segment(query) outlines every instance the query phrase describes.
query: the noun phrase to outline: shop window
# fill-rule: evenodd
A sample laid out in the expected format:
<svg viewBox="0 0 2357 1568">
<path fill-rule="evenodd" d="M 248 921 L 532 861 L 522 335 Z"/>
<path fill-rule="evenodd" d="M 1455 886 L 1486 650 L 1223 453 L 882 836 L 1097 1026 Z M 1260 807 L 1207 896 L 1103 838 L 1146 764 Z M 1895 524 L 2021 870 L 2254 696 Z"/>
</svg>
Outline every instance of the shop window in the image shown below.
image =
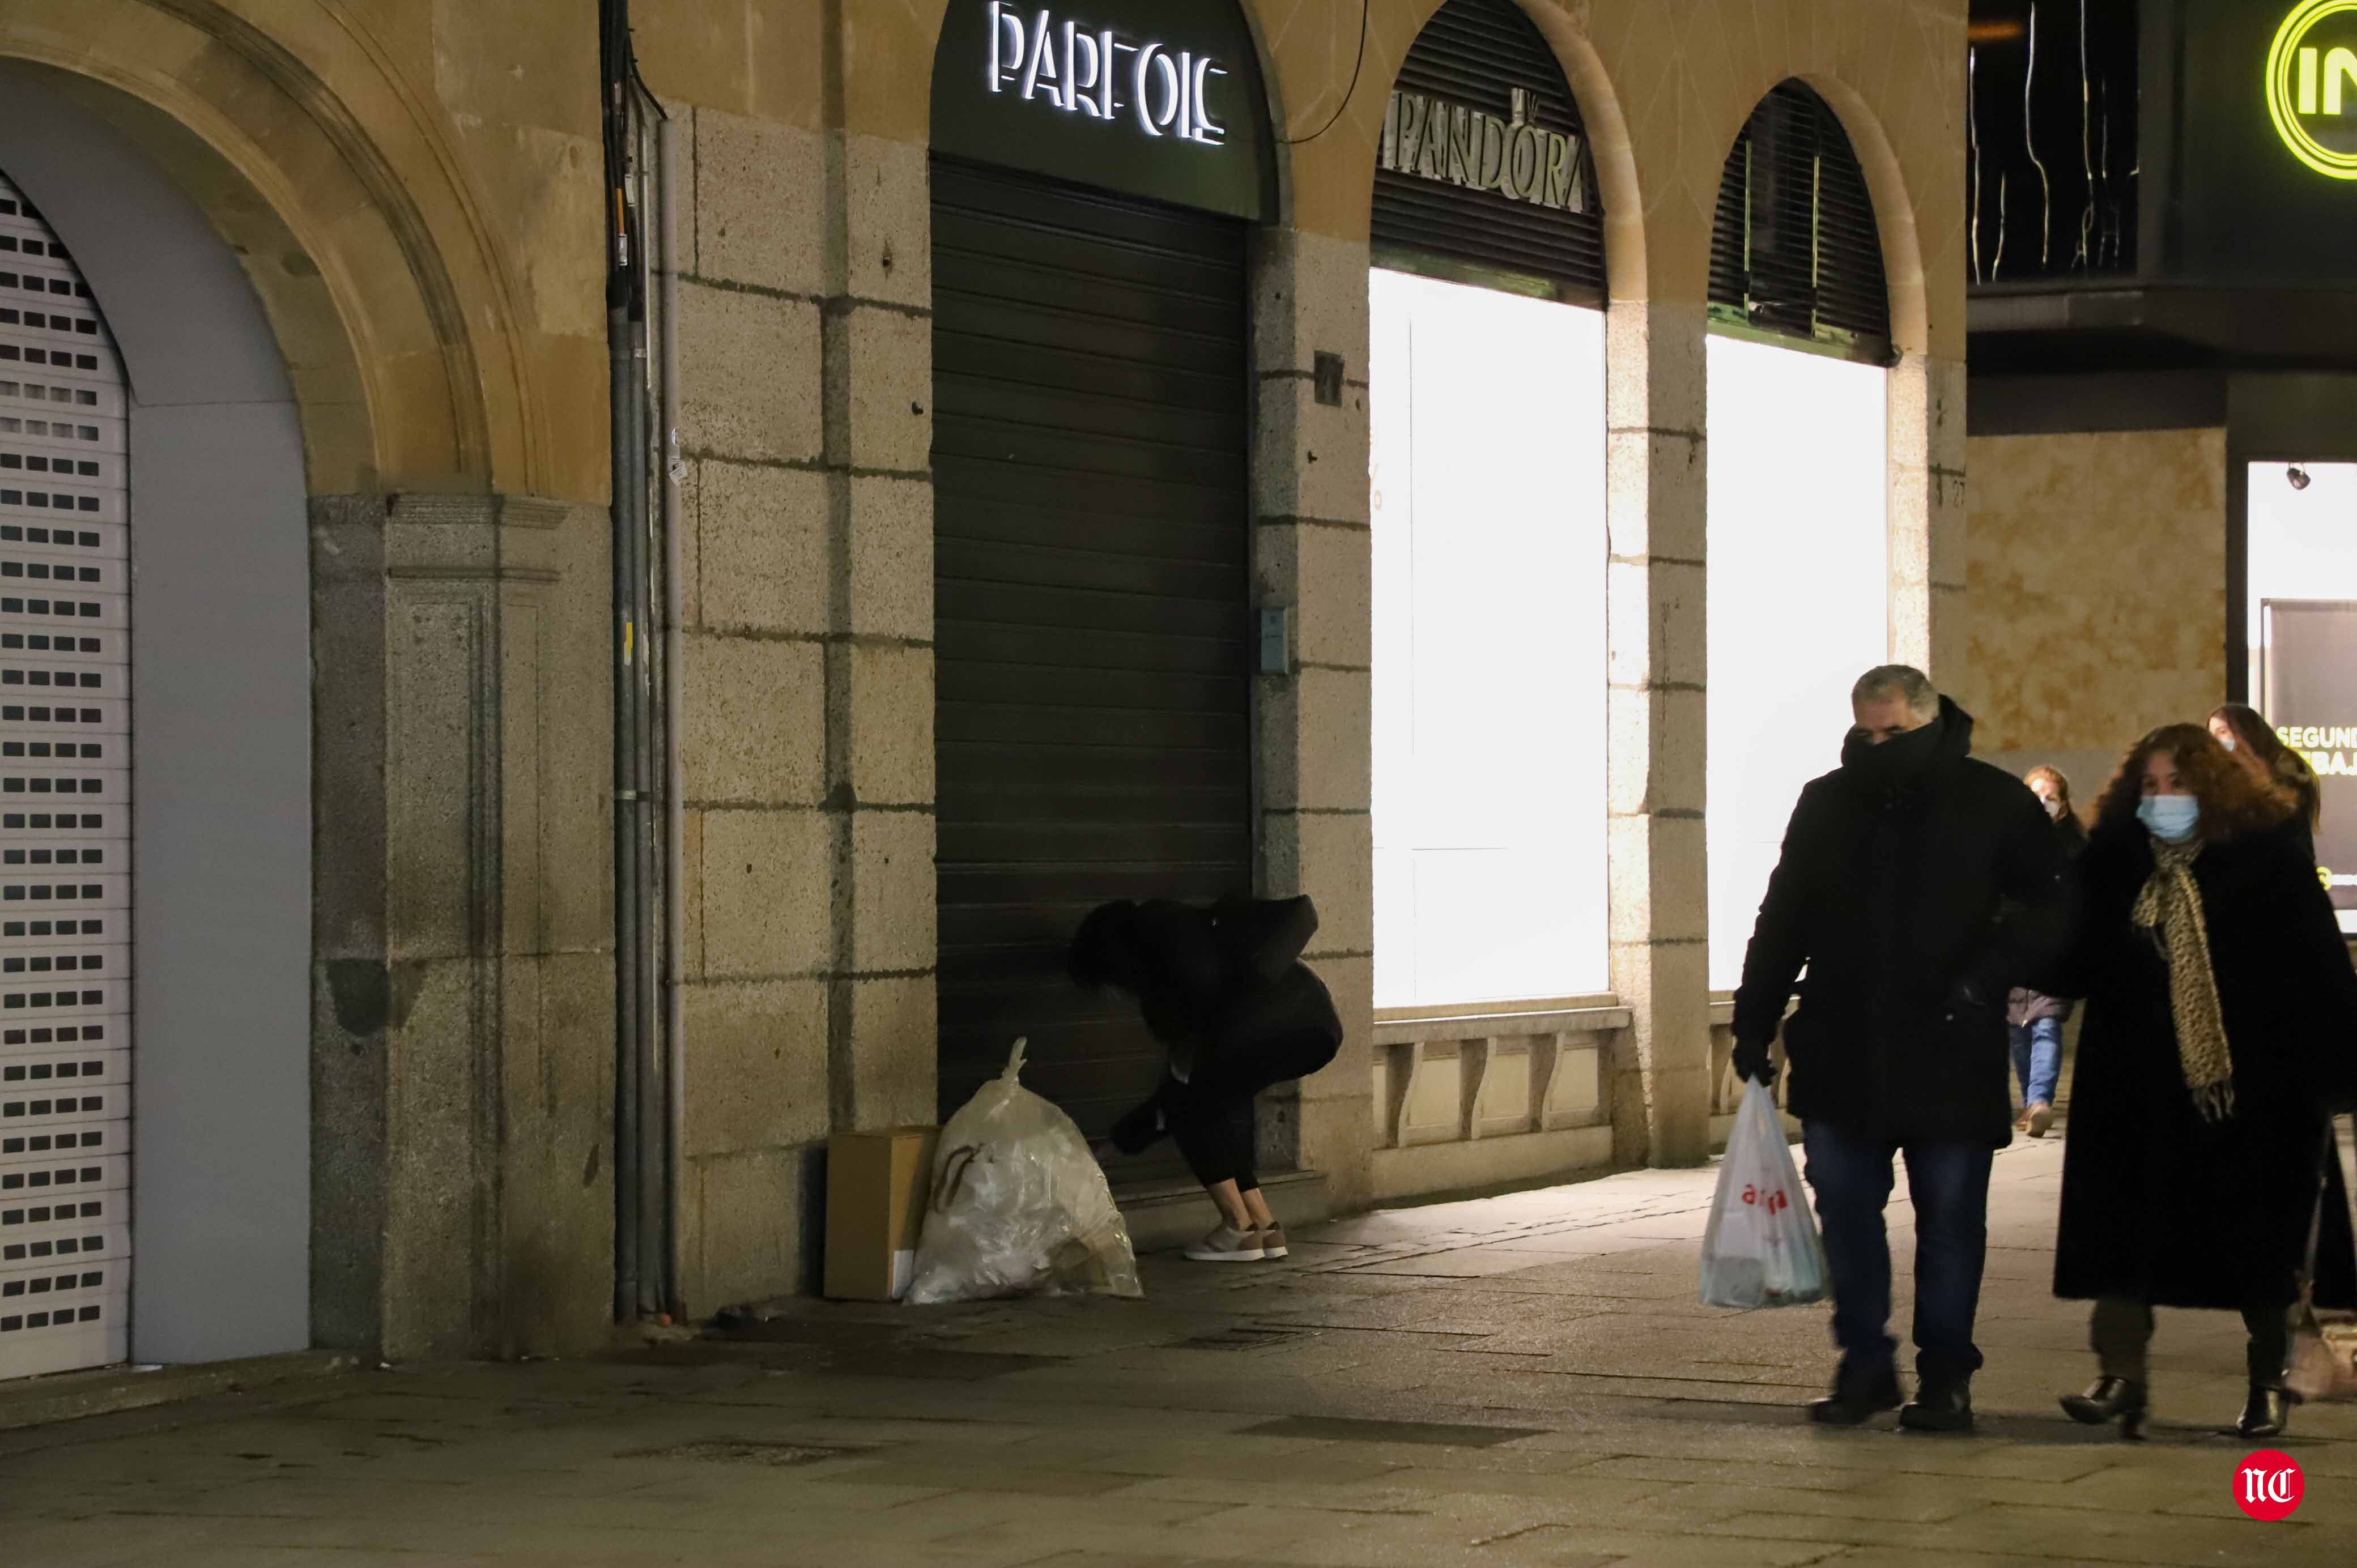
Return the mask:
<svg viewBox="0 0 2357 1568">
<path fill-rule="evenodd" d="M 2301 753 L 2318 773 L 2323 809 L 2315 837 L 2319 868 L 2345 932 L 2357 933 L 2357 463 L 2253 463 L 2246 468 L 2247 589 L 2244 611 L 2250 660 L 2248 687 L 2254 703 L 2287 743 Z"/>
<path fill-rule="evenodd" d="M 1605 785 L 1605 501 L 1604 317 L 1598 310 L 1380 269 L 1371 275 L 1371 361 L 1375 1002 L 1395 1007 L 1573 997 L 1608 986 Z"/>
<path fill-rule="evenodd" d="M 1807 350 L 1715 335 L 1707 341 L 1706 828 L 1709 897 L 1709 983 L 1716 991 L 1733 988 L 1786 824 L 1803 783 L 1835 768 L 1850 720 L 1848 691 L 1858 674 L 1888 659 L 1887 371 Z"/>
</svg>

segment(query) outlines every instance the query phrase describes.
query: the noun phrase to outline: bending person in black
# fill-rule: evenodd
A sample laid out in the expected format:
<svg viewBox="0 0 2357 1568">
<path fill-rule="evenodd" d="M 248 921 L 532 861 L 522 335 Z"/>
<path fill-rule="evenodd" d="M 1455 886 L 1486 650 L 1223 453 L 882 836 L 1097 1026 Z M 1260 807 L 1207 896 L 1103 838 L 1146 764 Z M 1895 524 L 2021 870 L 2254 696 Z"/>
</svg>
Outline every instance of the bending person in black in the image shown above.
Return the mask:
<svg viewBox="0 0 2357 1568">
<path fill-rule="evenodd" d="M 1148 1028 L 1170 1054 L 1166 1074 L 1152 1096 L 1116 1123 L 1099 1155 L 1138 1153 L 1169 1134 L 1222 1216 L 1222 1223 L 1185 1254 L 1200 1262 L 1243 1262 L 1287 1255 L 1284 1234 L 1262 1196 L 1255 1169 L 1254 1099 L 1262 1090 L 1318 1070 L 1334 1058 L 1342 1039 L 1342 1029 L 1328 989 L 1298 958 L 1318 927 L 1314 905 L 1305 897 L 1283 900 L 1229 900 L 1204 909 L 1168 901 L 1113 902 L 1090 912 L 1073 939 L 1070 963 L 1074 981 L 1092 991 L 1111 985 L 1136 999 Z"/>
</svg>

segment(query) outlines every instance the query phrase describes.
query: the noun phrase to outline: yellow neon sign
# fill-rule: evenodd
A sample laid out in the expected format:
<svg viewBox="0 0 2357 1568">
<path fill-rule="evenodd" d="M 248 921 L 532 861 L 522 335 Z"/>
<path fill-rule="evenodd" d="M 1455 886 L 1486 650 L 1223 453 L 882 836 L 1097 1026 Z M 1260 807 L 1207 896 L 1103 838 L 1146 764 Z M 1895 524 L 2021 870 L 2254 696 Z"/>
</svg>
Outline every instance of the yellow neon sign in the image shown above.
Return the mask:
<svg viewBox="0 0 2357 1568">
<path fill-rule="evenodd" d="M 2268 112 L 2279 136 L 2292 155 L 2313 171 L 2338 179 L 2357 180 L 2357 150 L 2340 151 L 2320 142 L 2305 123 L 2309 117 L 2342 115 L 2345 102 L 2357 99 L 2357 50 L 2344 45 L 2327 48 L 2307 42 L 2321 24 L 2340 15 L 2357 13 L 2357 0 L 2304 0 L 2287 15 L 2276 32 L 2267 58 L 2266 81 Z"/>
</svg>

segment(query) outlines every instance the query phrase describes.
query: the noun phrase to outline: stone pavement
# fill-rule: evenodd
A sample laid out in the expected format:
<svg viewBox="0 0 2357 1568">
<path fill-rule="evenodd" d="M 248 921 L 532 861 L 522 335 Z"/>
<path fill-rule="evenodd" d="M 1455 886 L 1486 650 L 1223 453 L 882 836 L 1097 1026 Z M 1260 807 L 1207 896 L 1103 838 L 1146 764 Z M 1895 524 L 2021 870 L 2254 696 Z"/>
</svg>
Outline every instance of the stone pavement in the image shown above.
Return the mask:
<svg viewBox="0 0 2357 1568">
<path fill-rule="evenodd" d="M 1766 1564 L 2321 1563 L 2357 1563 L 2357 1405 L 2301 1410 L 2285 1448 L 2307 1469 L 2307 1500 L 2289 1522 L 2251 1522 L 2230 1501 L 2231 1473 L 2250 1445 L 2216 1433 L 2241 1403 L 2239 1324 L 2222 1315 L 2163 1315 L 2152 1441 L 2132 1445 L 2063 1422 L 2053 1396 L 2087 1380 L 2082 1310 L 2047 1294 L 2061 1147 L 2022 1143 L 1998 1158 L 1975 1438 L 1812 1430 L 1794 1407 L 1820 1389 L 1829 1361 L 1823 1308 L 1732 1314 L 1693 1300 L 1711 1172 L 1638 1172 L 1567 1187 L 1370 1216 L 1300 1236 L 1287 1263 L 1220 1267 L 1147 1260 L 1148 1300 L 1003 1304 L 925 1311 L 792 1303 L 731 1339 L 656 1347 L 597 1362 L 387 1370 L 309 1388 L 0 1435 L 0 1563 L 14 1568 L 314 1564 L 791 1565 L 802 1568 L 1273 1568 L 1281 1565 Z M 1900 1252 L 1911 1245 L 1903 1197 L 1891 1215 Z"/>
</svg>

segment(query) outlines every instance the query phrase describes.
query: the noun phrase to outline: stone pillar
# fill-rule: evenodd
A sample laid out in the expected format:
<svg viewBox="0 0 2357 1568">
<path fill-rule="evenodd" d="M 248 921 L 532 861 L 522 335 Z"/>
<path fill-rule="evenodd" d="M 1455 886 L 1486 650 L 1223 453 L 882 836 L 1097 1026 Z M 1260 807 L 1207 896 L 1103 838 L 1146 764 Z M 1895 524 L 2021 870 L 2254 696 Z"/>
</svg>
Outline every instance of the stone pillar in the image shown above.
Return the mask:
<svg viewBox="0 0 2357 1568">
<path fill-rule="evenodd" d="M 1618 302 L 1608 310 L 1608 800 L 1612 987 L 1633 1018 L 1614 1047 L 1610 1063 L 1615 1162 L 1684 1165 L 1707 1158 L 1710 1107 L 1705 775 L 1706 742 L 1706 392 L 1704 306 Z"/>
<path fill-rule="evenodd" d="M 403 1359 L 571 1353 L 602 1341 L 610 1296 L 612 977 L 606 834 L 605 510 L 515 496 L 404 494 L 314 500 L 315 923 L 313 1323 L 320 1341 Z"/>
<path fill-rule="evenodd" d="M 825 811 L 829 507 L 822 403 L 823 146 L 817 136 L 747 118 L 674 107 L 692 153 L 680 168 L 679 442 L 689 468 L 682 504 L 683 629 L 679 728 L 685 811 L 683 1004 L 683 1294 L 691 1315 L 794 1288 L 807 1248 L 802 1213 L 813 1192 L 812 1151 L 828 1132 L 828 993 L 833 829 Z"/>
<path fill-rule="evenodd" d="M 1371 814 L 1371 544 L 1368 480 L 1367 245 L 1287 230 L 1265 233 L 1255 263 L 1255 577 L 1262 604 L 1291 607 L 1294 633 L 1290 674 L 1260 678 L 1257 706 L 1261 766 L 1261 879 L 1269 895 L 1310 894 L 1321 922 L 1308 960 L 1330 987 L 1346 1030 L 1342 1050 L 1326 1069 L 1272 1098 L 1262 1120 L 1263 1155 L 1271 1165 L 1320 1170 L 1338 1209 L 1363 1206 L 1372 1191 L 1372 860 Z M 1317 354 L 1340 354 L 1345 368 L 1339 403 L 1319 403 L 1313 380 Z"/>
<path fill-rule="evenodd" d="M 683 1286 L 691 1314 L 810 1287 L 817 1256 L 824 1139 L 831 1131 L 933 1120 L 936 1072 L 929 182 L 923 148 L 844 132 L 814 133 L 713 110 L 674 108 L 692 125 L 693 166 L 683 170 L 682 445 L 688 460 L 683 744 L 689 822 Z"/>
<path fill-rule="evenodd" d="M 828 134 L 824 321 L 825 471 L 828 488 L 827 808 L 832 830 L 834 940 L 830 967 L 829 1045 L 832 1125 L 840 1131 L 933 1121 L 938 1069 L 935 822 L 931 304 L 929 157 L 924 146 L 841 130 Z"/>
<path fill-rule="evenodd" d="M 1968 635 L 1964 616 L 1966 551 L 1964 367 L 1960 363 L 1910 351 L 1889 376 L 1890 501 L 1889 510 L 1890 659 L 1922 669 L 1952 695 L 1965 689 Z"/>
</svg>

